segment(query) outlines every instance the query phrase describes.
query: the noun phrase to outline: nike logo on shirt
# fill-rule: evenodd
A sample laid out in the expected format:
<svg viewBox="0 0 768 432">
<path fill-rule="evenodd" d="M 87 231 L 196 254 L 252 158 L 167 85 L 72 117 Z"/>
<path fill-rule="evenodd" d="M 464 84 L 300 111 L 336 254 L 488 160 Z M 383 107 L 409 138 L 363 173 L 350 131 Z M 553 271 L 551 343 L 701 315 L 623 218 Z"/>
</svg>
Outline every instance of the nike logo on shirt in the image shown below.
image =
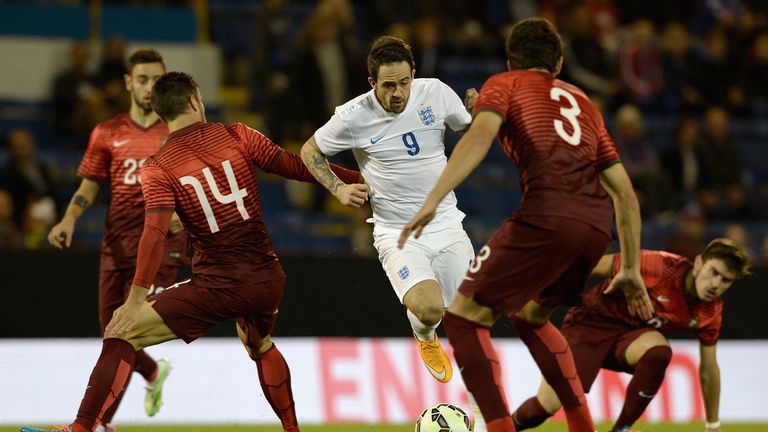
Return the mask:
<svg viewBox="0 0 768 432">
<path fill-rule="evenodd" d="M 121 146 L 129 142 L 130 140 L 131 139 L 126 139 L 124 140 L 116 140 L 113 142 L 113 146 L 116 148 Z"/>
<path fill-rule="evenodd" d="M 374 145 L 378 143 L 384 136 L 385 135 L 381 135 L 381 136 L 375 138 L 371 138 L 370 141 L 372 145 Z"/>
</svg>

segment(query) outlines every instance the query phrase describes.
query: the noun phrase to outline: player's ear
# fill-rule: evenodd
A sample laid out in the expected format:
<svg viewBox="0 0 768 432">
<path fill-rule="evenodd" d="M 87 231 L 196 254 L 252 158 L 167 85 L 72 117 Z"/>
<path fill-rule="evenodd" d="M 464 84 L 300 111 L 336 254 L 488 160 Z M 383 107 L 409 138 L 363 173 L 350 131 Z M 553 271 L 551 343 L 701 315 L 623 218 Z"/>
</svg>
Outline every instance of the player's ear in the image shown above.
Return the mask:
<svg viewBox="0 0 768 432">
<path fill-rule="evenodd" d="M 369 76 L 368 79 L 368 81 L 372 88 L 375 88 L 376 86 L 376 80 L 372 77 Z"/>
<path fill-rule="evenodd" d="M 703 260 L 701 255 L 697 255 L 694 260 L 694 263 L 693 272 L 695 276 L 699 271 L 703 263 Z"/>
<path fill-rule="evenodd" d="M 554 76 L 555 76 L 559 75 L 562 69 L 564 59 L 563 56 L 560 56 L 558 60 L 556 65 L 556 69 L 554 72 Z"/>
<path fill-rule="evenodd" d="M 130 92 L 131 91 L 131 87 L 132 79 L 129 70 L 129 72 L 124 74 L 124 81 L 126 89 L 126 90 Z"/>
<path fill-rule="evenodd" d="M 510 60 L 507 60 L 506 62 L 508 70 L 510 71 L 514 70 L 513 66 Z"/>
</svg>

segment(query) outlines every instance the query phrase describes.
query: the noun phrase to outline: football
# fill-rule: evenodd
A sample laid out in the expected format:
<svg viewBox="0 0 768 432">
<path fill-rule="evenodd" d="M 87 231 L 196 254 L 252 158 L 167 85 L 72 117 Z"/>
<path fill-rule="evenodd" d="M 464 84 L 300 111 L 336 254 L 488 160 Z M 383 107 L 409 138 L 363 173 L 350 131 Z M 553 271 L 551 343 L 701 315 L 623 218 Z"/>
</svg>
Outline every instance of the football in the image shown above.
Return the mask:
<svg viewBox="0 0 768 432">
<path fill-rule="evenodd" d="M 415 426 L 415 432 L 472 432 L 474 429 L 474 421 L 464 410 L 454 405 L 446 403 L 440 403 L 425 409 L 421 414 Z"/>
</svg>

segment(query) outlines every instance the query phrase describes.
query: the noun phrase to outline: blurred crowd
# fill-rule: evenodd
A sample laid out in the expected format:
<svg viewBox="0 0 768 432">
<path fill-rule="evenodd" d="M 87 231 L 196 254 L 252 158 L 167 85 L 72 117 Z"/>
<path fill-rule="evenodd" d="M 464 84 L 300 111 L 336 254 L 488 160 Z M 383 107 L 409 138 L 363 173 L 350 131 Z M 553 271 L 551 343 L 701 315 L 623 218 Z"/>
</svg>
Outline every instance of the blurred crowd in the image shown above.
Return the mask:
<svg viewBox="0 0 768 432">
<path fill-rule="evenodd" d="M 505 36 L 514 21 L 536 15 L 550 19 L 563 34 L 565 63 L 562 78 L 583 88 L 600 107 L 640 198 L 645 219 L 669 227 L 661 246 L 683 254 L 700 250 L 711 235 L 713 223 L 728 236 L 743 242 L 758 261 L 768 264 L 768 229 L 761 229 L 768 211 L 768 162 L 768 142 L 762 142 L 763 152 L 743 154 L 757 138 L 768 136 L 768 2 L 761 0 L 679 0 L 672 2 L 639 2 L 635 0 L 489 0 L 469 2 L 460 0 L 322 0 L 318 1 L 270 0 L 248 3 L 224 0 L 209 0 L 211 39 L 222 48 L 224 87 L 247 88 L 248 108 L 262 119 L 261 129 L 277 143 L 294 150 L 331 116 L 336 106 L 369 89 L 365 59 L 370 42 L 380 34 L 393 34 L 411 43 L 416 57 L 417 77 L 436 77 L 455 84 L 449 64 L 503 65 Z M 90 51 L 88 42 L 73 43 L 69 68 L 52 83 L 52 132 L 64 142 L 78 143 L 82 150 L 93 125 L 127 109 L 129 102 L 123 84 L 125 40 L 114 38 L 106 42 L 96 69 L 89 71 Z M 12 130 L 3 139 L 10 155 L 0 171 L 0 246 L 41 247 L 46 224 L 52 223 L 62 205 L 48 166 L 37 156 L 33 135 L 24 130 Z M 287 203 L 308 212 L 328 211 L 326 191 L 292 185 L 288 187 Z M 365 212 L 348 214 L 353 223 L 351 250 L 371 254 Z M 195 2 L 131 1 L 121 3 L 184 6 Z M 479 86 L 493 70 L 479 68 L 474 85 Z M 453 88 L 460 96 L 466 88 Z"/>
</svg>

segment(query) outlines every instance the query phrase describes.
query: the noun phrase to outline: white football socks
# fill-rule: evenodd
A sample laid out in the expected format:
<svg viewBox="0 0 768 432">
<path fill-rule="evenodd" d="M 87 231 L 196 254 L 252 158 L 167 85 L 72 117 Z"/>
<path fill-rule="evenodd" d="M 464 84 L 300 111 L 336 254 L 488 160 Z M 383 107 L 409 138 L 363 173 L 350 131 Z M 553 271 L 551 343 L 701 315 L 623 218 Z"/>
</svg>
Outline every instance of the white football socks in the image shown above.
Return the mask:
<svg viewBox="0 0 768 432">
<path fill-rule="evenodd" d="M 412 328 L 415 335 L 419 340 L 425 341 L 429 341 L 435 339 L 435 330 L 440 323 L 440 321 L 434 325 L 429 326 L 422 323 L 411 311 L 407 309 L 407 316 Z"/>
</svg>

